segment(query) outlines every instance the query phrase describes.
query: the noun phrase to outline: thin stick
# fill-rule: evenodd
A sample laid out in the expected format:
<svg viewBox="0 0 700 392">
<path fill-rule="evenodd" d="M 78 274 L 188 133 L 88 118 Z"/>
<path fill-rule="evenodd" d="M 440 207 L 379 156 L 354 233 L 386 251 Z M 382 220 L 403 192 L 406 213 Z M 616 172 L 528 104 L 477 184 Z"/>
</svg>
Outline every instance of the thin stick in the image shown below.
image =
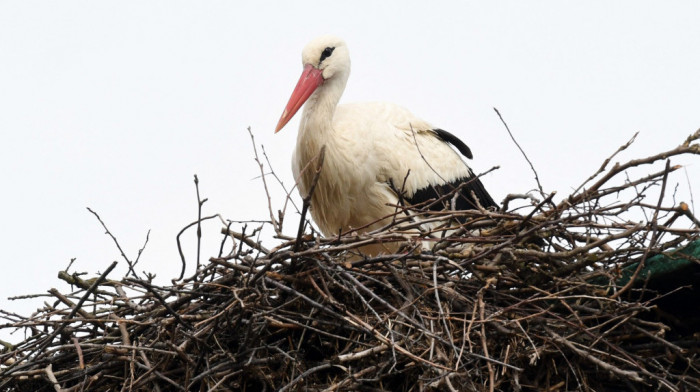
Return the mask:
<svg viewBox="0 0 700 392">
<path fill-rule="evenodd" d="M 98 214 L 89 207 L 86 207 L 88 211 L 92 213 L 98 220 L 106 232 L 104 233 L 110 236 L 115 244 L 121 255 L 127 263 L 129 271 L 134 277 L 138 277 L 134 269 L 134 265 L 125 254 L 118 241 L 114 235 L 110 231 L 102 220 Z"/>
<path fill-rule="evenodd" d="M 258 165 L 260 172 L 261 177 L 266 195 L 268 203 L 268 210 L 271 222 L 276 233 L 276 234 L 281 235 L 281 226 L 279 222 L 275 219 L 270 195 L 266 179 L 266 174 L 264 171 L 264 167 L 258 156 L 257 147 L 255 143 L 255 139 L 250 126 L 247 129 L 250 136 L 253 147 L 254 154 L 255 160 Z"/>
<path fill-rule="evenodd" d="M 311 183 L 309 193 L 303 198 L 303 202 L 301 216 L 296 238 L 296 242 L 294 248 L 294 252 L 298 251 L 302 241 L 302 238 L 306 221 L 306 215 L 310 206 L 313 194 L 320 177 L 325 157 L 325 145 L 324 145 L 315 159 L 316 161 L 316 165 L 314 169 L 314 176 Z"/>
<path fill-rule="evenodd" d="M 545 194 L 543 188 L 539 180 L 538 174 L 536 170 L 526 154 L 514 137 L 507 124 L 501 115 L 497 108 L 493 107 L 494 110 L 505 127 L 509 135 L 524 157 L 533 171 L 538 188 L 541 195 L 545 198 Z"/>
<path fill-rule="evenodd" d="M 204 200 L 201 199 L 199 189 L 199 182 L 198 177 L 195 173 L 194 180 L 196 191 L 198 211 L 197 228 L 196 234 L 197 236 L 197 249 L 196 268 L 199 269 L 200 267 L 201 242 L 202 232 L 201 228 L 202 216 L 202 205 L 209 199 L 205 198 Z"/>
</svg>

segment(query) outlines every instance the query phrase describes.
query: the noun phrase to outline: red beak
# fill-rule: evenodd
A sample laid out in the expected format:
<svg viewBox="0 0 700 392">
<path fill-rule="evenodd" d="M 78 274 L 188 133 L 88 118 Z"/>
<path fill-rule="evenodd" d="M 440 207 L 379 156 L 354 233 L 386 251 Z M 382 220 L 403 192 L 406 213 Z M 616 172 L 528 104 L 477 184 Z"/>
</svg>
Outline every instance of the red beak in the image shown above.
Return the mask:
<svg viewBox="0 0 700 392">
<path fill-rule="evenodd" d="M 276 133 L 282 128 L 283 128 L 310 96 L 323 82 L 322 70 L 316 68 L 309 64 L 307 64 L 304 68 L 303 72 L 298 82 L 276 127 L 275 132 Z"/>
</svg>

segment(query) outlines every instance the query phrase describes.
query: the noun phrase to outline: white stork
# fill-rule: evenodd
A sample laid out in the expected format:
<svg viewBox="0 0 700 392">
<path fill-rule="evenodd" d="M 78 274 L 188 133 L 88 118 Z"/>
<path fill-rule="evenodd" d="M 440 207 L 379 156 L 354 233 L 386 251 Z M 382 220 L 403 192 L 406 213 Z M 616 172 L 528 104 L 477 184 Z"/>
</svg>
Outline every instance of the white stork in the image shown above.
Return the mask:
<svg viewBox="0 0 700 392">
<path fill-rule="evenodd" d="M 305 102 L 292 163 L 293 172 L 302 198 L 307 196 L 314 176 L 313 163 L 306 169 L 308 163 L 317 157 L 322 147 L 326 146 L 324 164 L 311 200 L 311 215 L 321 231 L 327 236 L 358 229 L 362 232 L 370 231 L 388 224 L 400 201 L 416 204 L 439 196 L 461 185 L 460 194 L 453 208 L 460 210 L 477 208 L 477 203 L 485 208 L 497 205 L 459 155 L 472 159 L 471 150 L 457 137 L 418 118 L 402 107 L 388 103 L 371 102 L 338 105 L 350 73 L 350 60 L 348 48 L 342 39 L 332 36 L 321 36 L 311 41 L 302 51 L 303 72 L 276 127 L 275 133 L 282 129 Z M 362 251 L 376 253 L 386 249 L 376 248 Z M 400 199 L 397 190 L 404 191 Z"/>
</svg>

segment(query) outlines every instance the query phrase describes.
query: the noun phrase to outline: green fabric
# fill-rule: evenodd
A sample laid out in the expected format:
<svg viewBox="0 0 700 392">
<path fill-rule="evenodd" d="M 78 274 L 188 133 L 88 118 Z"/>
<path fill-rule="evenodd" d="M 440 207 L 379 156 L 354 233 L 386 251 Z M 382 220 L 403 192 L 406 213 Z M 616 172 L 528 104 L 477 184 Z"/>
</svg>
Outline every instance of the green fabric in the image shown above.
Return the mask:
<svg viewBox="0 0 700 392">
<path fill-rule="evenodd" d="M 697 240 L 684 247 L 676 250 L 656 255 L 647 259 L 643 268 L 639 273 L 636 279 L 636 282 L 644 281 L 648 278 L 653 278 L 657 277 L 678 271 L 696 263 L 690 258 L 700 259 L 700 240 Z M 615 282 L 622 287 L 629 282 L 638 267 L 639 263 L 635 263 L 623 269 L 622 276 Z"/>
</svg>

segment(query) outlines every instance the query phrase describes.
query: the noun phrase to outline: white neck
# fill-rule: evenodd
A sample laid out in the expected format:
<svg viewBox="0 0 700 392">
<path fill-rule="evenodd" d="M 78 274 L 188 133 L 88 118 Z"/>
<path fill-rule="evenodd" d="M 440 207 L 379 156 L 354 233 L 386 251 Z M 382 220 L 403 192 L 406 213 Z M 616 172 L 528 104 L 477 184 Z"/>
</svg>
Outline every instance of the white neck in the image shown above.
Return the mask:
<svg viewBox="0 0 700 392">
<path fill-rule="evenodd" d="M 349 74 L 349 72 L 337 73 L 323 83 L 309 98 L 304 106 L 299 133 L 299 140 L 309 136 L 320 139 L 329 137 L 332 130 L 332 121 L 336 108 L 345 88 Z"/>
</svg>

